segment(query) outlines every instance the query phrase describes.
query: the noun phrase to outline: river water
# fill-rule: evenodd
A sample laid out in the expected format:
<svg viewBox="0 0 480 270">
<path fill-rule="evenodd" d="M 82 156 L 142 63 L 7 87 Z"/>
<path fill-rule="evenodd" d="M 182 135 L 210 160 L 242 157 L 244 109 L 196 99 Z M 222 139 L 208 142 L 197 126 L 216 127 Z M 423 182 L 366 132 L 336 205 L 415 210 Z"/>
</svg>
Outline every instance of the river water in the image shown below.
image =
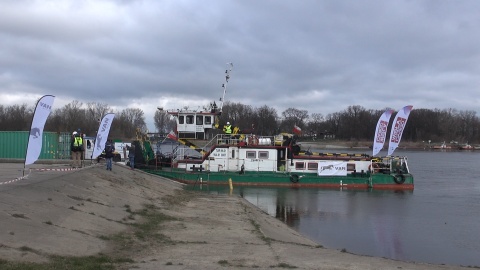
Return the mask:
<svg viewBox="0 0 480 270">
<path fill-rule="evenodd" d="M 415 191 L 372 191 L 340 189 L 336 190 L 320 189 L 304 189 L 234 187 L 234 193 L 243 197 L 269 214 L 283 221 L 290 227 L 327 248 L 341 249 L 356 254 L 390 258 L 399 260 L 451 265 L 480 266 L 480 151 L 408 151 L 396 150 L 395 155 L 407 155 L 409 167 L 415 178 Z M 226 187 L 201 186 L 203 190 L 217 193 L 229 192 Z"/>
</svg>

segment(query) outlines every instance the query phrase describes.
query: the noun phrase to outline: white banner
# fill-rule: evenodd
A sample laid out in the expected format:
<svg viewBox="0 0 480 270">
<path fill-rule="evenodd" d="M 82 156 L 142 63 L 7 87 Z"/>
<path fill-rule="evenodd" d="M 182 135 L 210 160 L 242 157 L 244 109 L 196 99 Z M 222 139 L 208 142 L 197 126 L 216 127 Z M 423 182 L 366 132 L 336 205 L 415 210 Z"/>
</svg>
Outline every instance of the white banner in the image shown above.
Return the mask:
<svg viewBox="0 0 480 270">
<path fill-rule="evenodd" d="M 347 174 L 347 162 L 339 161 L 320 161 L 318 164 L 318 175 L 321 176 L 346 176 Z"/>
<path fill-rule="evenodd" d="M 25 165 L 33 164 L 38 158 L 41 152 L 43 139 L 43 130 L 47 119 L 51 111 L 55 97 L 51 95 L 46 95 L 38 100 L 34 113 L 26 152 Z"/>
<path fill-rule="evenodd" d="M 110 113 L 108 114 L 107 114 L 103 117 L 97 132 L 97 135 L 95 140 L 95 144 L 92 156 L 92 160 L 98 157 L 102 152 L 104 150 L 106 141 L 107 141 L 111 125 L 113 121 L 115 115 L 114 113 Z"/>
<path fill-rule="evenodd" d="M 388 156 L 392 155 L 395 150 L 398 146 L 400 142 L 404 129 L 408 119 L 410 113 L 413 107 L 412 105 L 409 105 L 404 107 L 397 113 L 391 128 L 390 137 L 388 152 Z"/>
<path fill-rule="evenodd" d="M 383 148 L 386 138 L 387 130 L 390 119 L 393 112 L 393 110 L 389 109 L 387 109 L 381 116 L 378 121 L 377 124 L 374 139 L 373 149 L 373 153 L 372 157 L 379 153 L 382 148 Z"/>
</svg>

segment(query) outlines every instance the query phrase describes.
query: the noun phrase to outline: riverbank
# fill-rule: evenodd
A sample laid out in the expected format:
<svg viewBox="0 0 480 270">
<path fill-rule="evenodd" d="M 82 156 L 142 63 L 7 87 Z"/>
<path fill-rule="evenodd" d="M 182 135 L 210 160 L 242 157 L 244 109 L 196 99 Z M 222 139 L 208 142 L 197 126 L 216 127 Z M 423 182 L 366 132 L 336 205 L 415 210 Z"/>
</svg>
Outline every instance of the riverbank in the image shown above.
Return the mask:
<svg viewBox="0 0 480 270">
<path fill-rule="evenodd" d="M 304 237 L 280 221 L 266 214 L 245 200 L 236 196 L 208 194 L 183 190 L 181 184 L 115 164 L 112 171 L 107 171 L 102 164 L 78 170 L 69 170 L 66 164 L 34 164 L 25 178 L 19 178 L 22 174 L 23 164 L 2 163 L 0 181 L 0 225 L 4 232 L 0 236 L 0 269 L 86 269 L 86 264 L 93 269 L 280 269 L 288 268 L 307 269 L 469 269 L 461 267 L 404 262 L 351 254 L 346 250 L 328 249 Z M 16 178 L 13 182 L 5 183 Z"/>
</svg>

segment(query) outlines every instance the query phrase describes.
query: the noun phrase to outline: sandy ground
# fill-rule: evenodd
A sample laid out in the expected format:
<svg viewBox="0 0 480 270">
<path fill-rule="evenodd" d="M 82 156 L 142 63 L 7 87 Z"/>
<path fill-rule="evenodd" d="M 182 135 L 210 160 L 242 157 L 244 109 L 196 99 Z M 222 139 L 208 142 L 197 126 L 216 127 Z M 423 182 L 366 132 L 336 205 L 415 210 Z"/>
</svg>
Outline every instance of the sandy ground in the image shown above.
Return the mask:
<svg viewBox="0 0 480 270">
<path fill-rule="evenodd" d="M 131 258 L 133 262 L 118 265 L 118 269 L 281 269 L 289 268 L 306 269 L 472 269 L 452 266 L 413 263 L 351 254 L 337 250 L 328 249 L 304 237 L 278 220 L 266 214 L 243 199 L 236 196 L 207 194 L 184 191 L 180 184 L 166 179 L 131 170 L 122 165 L 115 164 L 112 171 L 107 171 L 103 165 L 95 165 L 75 171 L 65 170 L 69 166 L 60 164 L 36 164 L 29 167 L 28 177 L 19 179 L 22 175 L 23 163 L 0 163 L 0 229 L 0 258 L 12 261 L 47 262 L 52 254 L 63 256 L 87 256 L 101 253 L 113 256 L 123 256 Z M 141 215 L 134 214 L 148 206 L 157 209 L 166 219 L 145 239 L 134 233 L 132 224 L 143 222 Z"/>
</svg>

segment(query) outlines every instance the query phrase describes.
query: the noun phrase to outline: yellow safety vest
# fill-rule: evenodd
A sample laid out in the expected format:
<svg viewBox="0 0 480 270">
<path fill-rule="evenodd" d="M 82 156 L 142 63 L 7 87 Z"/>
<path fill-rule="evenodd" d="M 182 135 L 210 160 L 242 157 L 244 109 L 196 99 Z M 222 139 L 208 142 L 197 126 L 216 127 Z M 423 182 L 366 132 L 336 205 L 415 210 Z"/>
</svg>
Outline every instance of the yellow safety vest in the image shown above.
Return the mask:
<svg viewBox="0 0 480 270">
<path fill-rule="evenodd" d="M 83 144 L 83 139 L 80 137 L 75 137 L 74 146 L 77 147 L 82 146 Z"/>
<path fill-rule="evenodd" d="M 232 132 L 231 125 L 228 125 L 224 127 L 224 130 L 226 134 L 231 134 Z"/>
</svg>

